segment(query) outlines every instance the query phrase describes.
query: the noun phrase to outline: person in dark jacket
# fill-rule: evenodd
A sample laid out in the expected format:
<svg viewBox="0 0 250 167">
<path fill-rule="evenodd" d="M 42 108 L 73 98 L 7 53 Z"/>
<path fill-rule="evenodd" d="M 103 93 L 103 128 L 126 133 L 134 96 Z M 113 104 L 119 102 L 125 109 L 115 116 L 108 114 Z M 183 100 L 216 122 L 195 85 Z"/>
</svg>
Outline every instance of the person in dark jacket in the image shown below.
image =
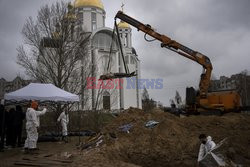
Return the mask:
<svg viewBox="0 0 250 167">
<path fill-rule="evenodd" d="M 0 136 L 1 134 L 0 141 L 0 151 L 3 151 L 4 147 L 5 132 L 5 111 L 4 106 L 1 101 L 0 108 Z"/>
<path fill-rule="evenodd" d="M 15 112 L 15 110 L 16 109 L 12 108 L 8 111 L 10 112 L 6 112 L 6 121 L 5 119 L 6 123 L 6 146 L 9 147 L 14 147 L 14 139 L 13 141 L 14 131 L 13 120 Z"/>
<path fill-rule="evenodd" d="M 13 115 L 13 139 L 12 146 L 16 146 L 16 142 L 19 148 L 20 146 L 21 148 L 21 141 L 22 133 L 23 121 L 25 117 L 25 115 L 23 111 L 21 106 L 19 105 L 17 105 L 16 108 L 16 110 L 14 114 Z"/>
</svg>

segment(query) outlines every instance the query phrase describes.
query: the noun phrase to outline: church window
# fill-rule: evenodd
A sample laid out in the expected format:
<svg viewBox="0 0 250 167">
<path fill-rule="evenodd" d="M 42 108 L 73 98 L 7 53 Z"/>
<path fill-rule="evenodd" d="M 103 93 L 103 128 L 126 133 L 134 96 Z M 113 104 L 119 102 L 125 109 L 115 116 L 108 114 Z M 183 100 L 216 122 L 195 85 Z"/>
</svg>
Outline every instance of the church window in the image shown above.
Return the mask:
<svg viewBox="0 0 250 167">
<path fill-rule="evenodd" d="M 112 39 L 112 35 L 110 35 L 106 33 L 97 33 L 94 37 L 94 39 L 93 43 L 95 47 L 102 49 L 107 49 L 109 50 L 111 46 Z M 115 50 L 117 49 L 117 46 L 113 38 L 113 42 L 112 49 Z"/>
<path fill-rule="evenodd" d="M 110 93 L 106 91 L 103 93 L 103 109 L 110 110 L 111 106 L 110 101 Z"/>
<path fill-rule="evenodd" d="M 130 58 L 130 63 L 132 64 L 136 64 L 136 61 L 134 57 L 132 55 Z"/>
<path fill-rule="evenodd" d="M 105 27 L 105 16 L 103 16 L 103 27 Z"/>
<path fill-rule="evenodd" d="M 118 63 L 120 68 L 121 62 L 121 57 L 119 56 L 121 56 L 119 52 L 118 55 Z"/>
<path fill-rule="evenodd" d="M 98 42 L 97 40 L 97 45 L 99 48 L 103 48 L 104 50 L 105 46 L 105 40 L 106 40 L 105 36 L 106 38 L 105 34 L 101 33 L 99 33 L 97 37 L 98 39 L 97 38 Z"/>
<path fill-rule="evenodd" d="M 129 56 L 127 54 L 125 57 L 125 63 L 128 64 L 129 64 Z"/>
<path fill-rule="evenodd" d="M 95 30 L 97 27 L 96 17 L 96 13 L 92 12 L 91 15 L 92 29 L 93 30 Z"/>
<path fill-rule="evenodd" d="M 78 21 L 79 19 L 79 24 L 82 24 L 83 22 L 83 13 L 81 12 L 80 11 L 77 15 Z"/>
<path fill-rule="evenodd" d="M 127 33 L 126 35 L 126 41 L 127 45 L 126 45 L 128 48 L 129 44 L 129 37 Z"/>
<path fill-rule="evenodd" d="M 126 47 L 128 47 L 128 34 L 127 33 L 125 34 L 124 45 Z"/>
<path fill-rule="evenodd" d="M 103 59 L 102 63 L 103 63 L 104 70 L 107 70 L 108 63 L 109 59 L 109 56 L 107 55 L 103 55 Z"/>
</svg>

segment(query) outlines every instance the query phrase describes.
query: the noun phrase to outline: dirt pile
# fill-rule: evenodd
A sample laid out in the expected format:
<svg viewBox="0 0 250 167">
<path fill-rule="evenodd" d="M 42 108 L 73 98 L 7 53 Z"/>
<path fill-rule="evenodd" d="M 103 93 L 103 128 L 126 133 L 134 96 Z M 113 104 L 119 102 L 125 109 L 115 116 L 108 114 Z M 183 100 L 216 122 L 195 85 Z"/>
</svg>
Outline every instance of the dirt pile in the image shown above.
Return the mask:
<svg viewBox="0 0 250 167">
<path fill-rule="evenodd" d="M 228 158 L 239 164 L 250 165 L 250 115 L 233 113 L 222 116 L 193 116 L 180 118 L 168 113 L 157 111 L 146 113 L 138 109 L 131 108 L 120 115 L 103 129 L 104 139 L 103 145 L 101 147 L 85 152 L 84 164 L 90 166 L 106 166 L 135 166 L 151 167 L 174 166 L 195 166 L 196 164 L 199 145 L 198 137 L 201 132 L 212 136 L 214 141 L 217 143 L 227 137 L 228 141 L 223 148 Z M 145 125 L 149 120 L 154 120 L 160 123 L 153 128 L 146 128 Z M 122 132 L 119 127 L 128 124 L 132 124 L 132 128 L 128 131 L 130 133 Z"/>
</svg>

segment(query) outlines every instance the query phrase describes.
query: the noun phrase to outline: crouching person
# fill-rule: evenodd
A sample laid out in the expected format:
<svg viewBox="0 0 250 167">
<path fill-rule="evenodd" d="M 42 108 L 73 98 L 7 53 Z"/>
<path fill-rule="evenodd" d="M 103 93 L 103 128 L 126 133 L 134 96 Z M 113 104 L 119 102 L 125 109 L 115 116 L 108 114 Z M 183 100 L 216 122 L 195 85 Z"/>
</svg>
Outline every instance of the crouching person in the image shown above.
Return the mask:
<svg viewBox="0 0 250 167">
<path fill-rule="evenodd" d="M 59 122 L 61 122 L 62 130 L 62 140 L 66 142 L 68 142 L 67 135 L 68 135 L 68 131 L 67 127 L 69 122 L 69 118 L 68 111 L 63 111 L 60 115 L 57 120 Z"/>
<path fill-rule="evenodd" d="M 45 114 L 47 110 L 45 107 L 42 111 L 38 111 L 38 103 L 36 101 L 32 101 L 31 106 L 31 107 L 27 109 L 26 116 L 26 127 L 27 137 L 25 141 L 25 147 L 24 145 L 25 150 L 31 150 L 29 151 L 35 150 L 37 149 L 37 145 L 38 135 L 37 129 L 40 125 L 40 120 L 39 118 L 40 116 Z"/>
<path fill-rule="evenodd" d="M 204 134 L 200 134 L 199 137 L 200 143 L 201 143 L 198 156 L 198 167 L 201 160 L 202 161 L 203 158 L 215 148 L 216 144 L 215 144 L 213 140 L 212 142 L 212 138 L 211 136 L 207 136 Z"/>
</svg>

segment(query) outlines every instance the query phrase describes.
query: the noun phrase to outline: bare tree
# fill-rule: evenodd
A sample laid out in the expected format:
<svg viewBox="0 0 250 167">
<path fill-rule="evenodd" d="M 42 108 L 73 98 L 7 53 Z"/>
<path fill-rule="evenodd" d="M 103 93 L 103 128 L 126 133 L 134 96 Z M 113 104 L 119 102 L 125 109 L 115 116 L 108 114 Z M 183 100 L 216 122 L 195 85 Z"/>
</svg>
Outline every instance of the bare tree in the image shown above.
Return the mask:
<svg viewBox="0 0 250 167">
<path fill-rule="evenodd" d="M 182 97 L 180 95 L 178 91 L 176 91 L 175 100 L 176 104 L 178 109 L 184 108 L 184 104 L 182 100 Z"/>
<path fill-rule="evenodd" d="M 89 56 L 85 53 L 88 46 L 89 38 L 89 34 L 83 32 L 79 23 L 80 22 L 75 14 L 74 8 L 70 5 L 64 2 L 57 2 L 51 6 L 45 5 L 39 11 L 36 19 L 29 17 L 26 21 L 22 30 L 22 34 L 24 39 L 24 44 L 17 48 L 18 53 L 17 62 L 20 66 L 24 68 L 28 76 L 43 83 L 52 83 L 58 87 L 79 94 L 84 94 L 82 90 L 86 85 L 83 79 L 89 76 L 91 72 Z"/>
<path fill-rule="evenodd" d="M 142 100 L 149 100 L 149 94 L 146 88 L 144 87 L 142 95 Z"/>
<path fill-rule="evenodd" d="M 175 100 L 171 99 L 169 100 L 171 107 L 172 108 L 176 108 Z"/>
<path fill-rule="evenodd" d="M 182 104 L 182 99 L 178 91 L 176 91 L 175 100 L 176 104 L 179 104 L 177 105 Z"/>
<path fill-rule="evenodd" d="M 142 95 L 142 109 L 147 112 L 152 110 L 152 109 L 156 107 L 156 102 L 151 98 L 150 100 L 149 94 L 146 88 L 144 86 L 144 89 Z"/>
</svg>

